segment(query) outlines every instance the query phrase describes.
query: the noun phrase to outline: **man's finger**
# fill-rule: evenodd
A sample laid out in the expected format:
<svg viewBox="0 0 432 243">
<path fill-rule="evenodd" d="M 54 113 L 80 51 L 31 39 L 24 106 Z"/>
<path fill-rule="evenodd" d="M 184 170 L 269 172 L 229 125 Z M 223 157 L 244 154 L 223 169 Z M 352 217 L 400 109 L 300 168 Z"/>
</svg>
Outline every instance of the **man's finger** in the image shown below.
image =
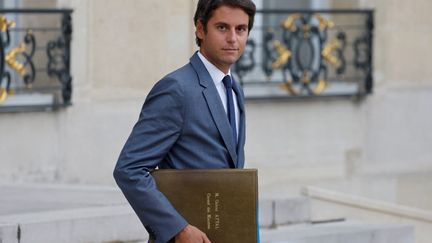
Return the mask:
<svg viewBox="0 0 432 243">
<path fill-rule="evenodd" d="M 206 235 L 207 234 L 203 234 L 203 243 L 211 243 L 211 242 Z"/>
</svg>

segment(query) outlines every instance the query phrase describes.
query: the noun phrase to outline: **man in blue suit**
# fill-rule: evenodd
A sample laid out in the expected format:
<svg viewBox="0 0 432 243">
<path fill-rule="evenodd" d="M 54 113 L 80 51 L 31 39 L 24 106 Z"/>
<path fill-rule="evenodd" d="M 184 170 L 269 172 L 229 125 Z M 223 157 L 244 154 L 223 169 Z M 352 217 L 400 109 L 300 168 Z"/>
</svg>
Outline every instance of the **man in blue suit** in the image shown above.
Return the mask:
<svg viewBox="0 0 432 243">
<path fill-rule="evenodd" d="M 255 6 L 251 0 L 199 0 L 194 18 L 196 29 L 196 39 L 199 49 L 191 58 L 189 63 L 166 76 L 156 83 L 146 98 L 139 117 L 120 155 L 114 171 L 114 176 L 118 185 L 149 233 L 150 239 L 157 243 L 175 242 L 180 243 L 210 242 L 206 235 L 197 228 L 189 224 L 173 207 L 167 199 L 157 188 L 150 172 L 154 168 L 194 169 L 207 168 L 244 168 L 245 116 L 243 93 L 240 86 L 231 76 L 230 68 L 243 53 L 249 32 L 254 24 Z"/>
</svg>

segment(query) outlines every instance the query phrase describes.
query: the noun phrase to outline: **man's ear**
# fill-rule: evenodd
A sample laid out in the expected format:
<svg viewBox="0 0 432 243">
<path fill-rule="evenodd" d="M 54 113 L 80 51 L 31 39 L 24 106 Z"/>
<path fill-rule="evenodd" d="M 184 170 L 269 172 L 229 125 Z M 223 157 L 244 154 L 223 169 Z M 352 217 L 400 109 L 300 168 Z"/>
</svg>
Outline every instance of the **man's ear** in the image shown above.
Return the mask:
<svg viewBox="0 0 432 243">
<path fill-rule="evenodd" d="M 200 20 L 198 20 L 196 26 L 196 36 L 199 37 L 197 38 L 202 40 L 204 38 L 205 34 L 204 27 Z"/>
</svg>

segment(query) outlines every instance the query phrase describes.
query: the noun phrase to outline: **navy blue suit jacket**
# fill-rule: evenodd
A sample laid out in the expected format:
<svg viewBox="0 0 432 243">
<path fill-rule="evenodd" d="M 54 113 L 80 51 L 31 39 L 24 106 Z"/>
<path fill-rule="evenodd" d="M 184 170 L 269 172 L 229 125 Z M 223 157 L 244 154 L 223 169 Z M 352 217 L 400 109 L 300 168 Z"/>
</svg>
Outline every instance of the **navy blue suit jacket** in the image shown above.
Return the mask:
<svg viewBox="0 0 432 243">
<path fill-rule="evenodd" d="M 187 225 L 186 221 L 173 207 L 164 195 L 159 192 L 149 171 L 155 167 L 180 169 L 219 168 L 244 168 L 245 118 L 243 95 L 238 83 L 234 82 L 234 90 L 237 95 L 240 115 L 238 141 L 237 147 L 232 138 L 232 131 L 220 97 L 212 79 L 196 52 L 188 64 L 166 76 L 156 83 L 148 95 L 142 108 L 139 119 L 135 125 L 120 155 L 114 171 L 114 176 L 118 185 L 149 233 L 156 243 L 166 243 Z"/>
</svg>

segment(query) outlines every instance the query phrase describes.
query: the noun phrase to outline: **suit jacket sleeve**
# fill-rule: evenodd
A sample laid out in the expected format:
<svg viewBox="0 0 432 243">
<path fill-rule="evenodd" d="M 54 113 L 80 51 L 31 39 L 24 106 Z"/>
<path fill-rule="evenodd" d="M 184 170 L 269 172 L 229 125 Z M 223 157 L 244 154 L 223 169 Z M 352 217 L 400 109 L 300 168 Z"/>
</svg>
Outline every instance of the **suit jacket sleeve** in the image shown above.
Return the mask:
<svg viewBox="0 0 432 243">
<path fill-rule="evenodd" d="M 155 182 L 149 171 L 159 165 L 163 160 L 182 132 L 182 128 L 184 119 L 182 100 L 183 100 L 181 87 L 176 80 L 165 78 L 158 82 L 150 92 L 142 108 L 138 122 L 135 125 L 124 147 L 121 152 L 116 166 L 114 172 L 114 178 L 134 210 L 149 233 L 151 238 L 154 238 L 156 243 L 166 243 L 188 224 L 186 221 L 173 207 L 167 199 L 161 192 L 157 190 Z"/>
</svg>

